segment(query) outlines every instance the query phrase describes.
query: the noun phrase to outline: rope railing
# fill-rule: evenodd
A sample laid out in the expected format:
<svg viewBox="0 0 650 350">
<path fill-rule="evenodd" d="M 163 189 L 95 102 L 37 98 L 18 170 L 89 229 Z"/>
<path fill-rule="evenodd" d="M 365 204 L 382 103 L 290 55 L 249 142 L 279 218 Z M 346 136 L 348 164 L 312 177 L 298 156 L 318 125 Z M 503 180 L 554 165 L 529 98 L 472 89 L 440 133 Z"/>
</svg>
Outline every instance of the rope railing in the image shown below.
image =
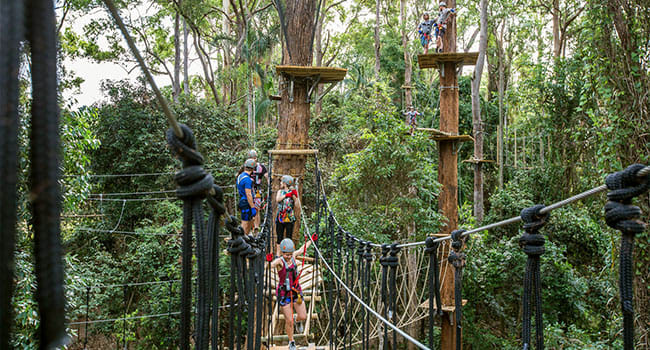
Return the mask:
<svg viewBox="0 0 650 350">
<path fill-rule="evenodd" d="M 545 214 L 549 213 L 553 210 L 560 208 L 572 203 L 605 191 L 608 189 L 606 185 L 601 185 L 576 195 L 546 206 L 540 210 L 540 214 Z M 465 231 L 462 236 L 468 236 L 472 234 L 508 225 L 522 221 L 522 216 L 517 216 L 501 221 Z M 650 166 L 647 166 L 637 172 L 637 177 L 644 177 L 650 175 Z M 398 245 L 400 247 L 411 247 L 424 245 L 426 241 L 420 241 L 418 242 L 406 243 Z M 446 236 L 435 239 L 436 242 L 440 242 L 450 240 L 452 236 Z"/>
<path fill-rule="evenodd" d="M 429 350 L 431 349 L 412 337 L 407 333 L 399 328 L 382 316 L 368 305 L 356 294 L 352 291 L 348 285 L 344 283 L 342 279 L 338 276 L 327 261 L 316 243 L 312 238 L 309 229 L 304 213 L 301 213 L 302 222 L 306 232 L 306 236 L 309 237 L 320 260 L 329 272 L 344 289 L 351 296 L 370 313 L 380 320 L 386 325 L 402 336 L 405 339 L 415 345 L 419 348 L 425 350 Z"/>
</svg>

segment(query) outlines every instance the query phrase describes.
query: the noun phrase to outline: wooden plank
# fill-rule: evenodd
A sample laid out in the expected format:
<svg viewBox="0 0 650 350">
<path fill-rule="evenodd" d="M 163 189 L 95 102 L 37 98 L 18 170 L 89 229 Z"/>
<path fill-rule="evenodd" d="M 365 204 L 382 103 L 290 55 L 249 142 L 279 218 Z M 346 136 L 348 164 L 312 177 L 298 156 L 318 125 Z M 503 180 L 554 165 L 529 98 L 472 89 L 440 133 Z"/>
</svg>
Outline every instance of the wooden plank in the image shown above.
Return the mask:
<svg viewBox="0 0 650 350">
<path fill-rule="evenodd" d="M 273 101 L 281 101 L 281 96 L 279 95 L 269 95 L 269 99 Z"/>
<path fill-rule="evenodd" d="M 440 63 L 461 63 L 464 65 L 475 65 L 478 58 L 478 52 L 447 52 L 445 53 L 430 53 L 425 55 L 423 54 L 418 55 L 418 64 L 420 69 L 431 68 L 439 68 Z"/>
<path fill-rule="evenodd" d="M 282 65 L 276 65 L 276 72 L 299 78 L 314 78 L 320 75 L 320 83 L 332 83 L 342 81 L 345 77 L 347 73 L 347 69 L 334 67 L 322 67 L 304 66 Z"/>
<path fill-rule="evenodd" d="M 283 149 L 279 150 L 269 150 L 268 153 L 274 155 L 308 155 L 317 154 L 319 150 L 315 149 Z"/>
<path fill-rule="evenodd" d="M 442 310 L 445 312 L 455 312 L 455 305 L 443 305 Z M 419 308 L 429 309 L 429 299 L 426 299 L 424 302 L 419 305 Z M 463 299 L 462 301 L 462 305 L 465 306 L 466 305 L 468 301 L 467 299 Z M 435 300 L 434 301 L 434 308 L 438 307 L 437 306 Z"/>
<path fill-rule="evenodd" d="M 495 161 L 493 160 L 479 159 L 473 158 L 469 158 L 471 159 L 463 160 L 463 163 L 471 163 L 475 164 L 482 163 L 495 163 Z"/>
<path fill-rule="evenodd" d="M 436 141 L 446 141 L 467 142 L 472 142 L 475 140 L 469 135 L 459 135 L 439 136 L 435 136 L 435 135 L 431 137 L 431 138 Z"/>
<path fill-rule="evenodd" d="M 446 132 L 445 132 L 438 129 L 430 128 L 416 128 L 417 131 L 420 131 L 430 133 L 435 136 L 451 136 L 454 134 Z"/>
</svg>

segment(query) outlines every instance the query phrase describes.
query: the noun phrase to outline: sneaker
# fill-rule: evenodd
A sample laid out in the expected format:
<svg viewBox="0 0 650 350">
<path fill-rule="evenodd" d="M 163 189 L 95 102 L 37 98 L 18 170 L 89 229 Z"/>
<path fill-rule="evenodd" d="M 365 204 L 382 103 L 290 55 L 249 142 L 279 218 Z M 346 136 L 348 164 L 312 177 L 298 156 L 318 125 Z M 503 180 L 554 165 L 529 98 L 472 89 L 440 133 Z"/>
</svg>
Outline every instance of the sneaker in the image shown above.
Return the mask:
<svg viewBox="0 0 650 350">
<path fill-rule="evenodd" d="M 288 350 L 297 350 L 295 343 L 295 341 L 290 341 L 288 346 Z"/>
</svg>

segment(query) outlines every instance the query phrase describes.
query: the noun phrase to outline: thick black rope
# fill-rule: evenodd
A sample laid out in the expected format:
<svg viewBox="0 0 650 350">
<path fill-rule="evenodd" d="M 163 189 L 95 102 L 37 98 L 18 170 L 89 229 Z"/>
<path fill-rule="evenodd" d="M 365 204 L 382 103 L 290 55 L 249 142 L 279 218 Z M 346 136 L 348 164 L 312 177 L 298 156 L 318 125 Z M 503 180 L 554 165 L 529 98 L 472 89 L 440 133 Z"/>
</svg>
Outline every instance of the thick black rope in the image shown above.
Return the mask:
<svg viewBox="0 0 650 350">
<path fill-rule="evenodd" d="M 524 230 L 524 234 L 520 237 L 519 241 L 524 251 L 528 256 L 524 281 L 524 290 L 522 298 L 523 318 L 522 332 L 523 348 L 525 350 L 529 349 L 531 345 L 531 293 L 533 293 L 533 300 L 535 308 L 535 324 L 536 328 L 535 341 L 537 349 L 543 349 L 544 345 L 543 340 L 543 322 L 541 288 L 540 267 L 540 257 L 545 251 L 544 245 L 545 237 L 537 232 L 544 226 L 548 218 L 548 214 L 540 214 L 539 211 L 546 206 L 543 205 L 537 205 L 522 210 L 521 214 Z"/>
<path fill-rule="evenodd" d="M 442 304 L 440 290 L 439 268 L 438 255 L 439 242 L 435 242 L 433 237 L 427 237 L 425 252 L 429 257 L 429 286 L 428 284 L 429 292 L 429 346 L 432 350 L 434 347 L 434 317 L 442 315 Z"/>
<path fill-rule="evenodd" d="M 196 150 L 197 146 L 193 133 L 187 125 L 181 124 L 180 127 L 183 132 L 183 139 L 178 138 L 170 128 L 167 132 L 167 139 L 170 150 L 183 162 L 183 169 L 176 173 L 175 180 L 178 186 L 176 193 L 177 197 L 183 200 L 182 276 L 181 299 L 181 334 L 180 345 L 181 349 L 190 349 L 189 339 L 191 312 L 192 236 L 192 223 L 196 234 L 196 251 L 198 270 L 197 286 L 196 349 L 208 349 L 210 336 L 210 319 L 212 299 L 211 293 L 213 285 L 210 280 L 215 277 L 211 272 L 213 259 L 210 252 L 209 239 L 203 215 L 202 201 L 215 189 L 214 180 L 211 174 L 207 173 L 202 167 L 204 160 L 202 155 Z"/>
<path fill-rule="evenodd" d="M 350 286 L 353 279 L 354 253 L 355 242 L 353 238 L 350 234 L 347 234 L 347 238 L 346 265 L 346 284 Z M 344 349 L 352 348 L 351 329 L 351 322 L 352 305 L 351 298 L 346 292 L 346 305 L 345 316 L 346 324 L 344 338 L 344 346 L 345 344 Z"/>
<path fill-rule="evenodd" d="M 19 90 L 18 77 L 20 66 L 19 60 L 20 48 L 20 42 L 23 38 L 24 1 L 1 1 L 0 6 L 0 47 L 2 51 L 0 55 L 0 126 L 0 179 L 2 186 L 0 193 L 0 257 L 0 349 L 9 349 L 10 332 L 13 321 L 13 308 L 11 304 L 14 284 L 14 256 L 16 231 L 18 149 L 18 107 Z"/>
<path fill-rule="evenodd" d="M 393 323 L 393 318 L 396 317 L 396 300 L 397 296 L 396 283 L 396 277 L 397 267 L 399 263 L 398 255 L 401 249 L 395 244 L 391 244 L 389 255 L 387 259 L 387 263 L 390 268 L 389 275 L 389 305 L 388 316 L 387 320 Z M 394 349 L 397 345 L 397 334 L 393 328 L 392 334 L 392 338 L 391 349 Z"/>
<path fill-rule="evenodd" d="M 366 263 L 365 266 L 365 279 L 364 283 L 365 287 L 365 302 L 369 304 L 371 300 L 370 299 L 370 283 L 371 265 L 374 257 L 371 251 L 372 247 L 370 246 L 370 242 L 365 242 L 365 246 L 364 259 Z M 368 313 L 366 309 L 366 319 L 365 326 L 366 330 L 365 332 L 366 340 L 365 338 L 366 349 L 370 349 L 370 321 Z"/>
<path fill-rule="evenodd" d="M 452 241 L 451 245 L 452 249 L 448 257 L 448 261 L 454 268 L 454 296 L 455 308 L 456 344 L 456 349 L 461 350 L 462 328 L 462 289 L 463 269 L 465 265 L 465 255 L 462 251 L 464 245 L 467 238 L 462 235 L 466 230 L 458 229 L 460 230 L 455 230 L 451 233 Z"/>
<path fill-rule="evenodd" d="M 381 251 L 382 256 L 380 257 L 379 262 L 382 270 L 381 283 L 381 291 L 380 298 L 382 305 L 382 316 L 388 320 L 387 309 L 388 311 L 387 278 L 389 268 L 387 260 L 389 251 L 390 249 L 388 244 L 382 244 Z M 388 332 L 387 328 L 383 325 L 383 343 L 386 347 L 388 343 Z"/>
<path fill-rule="evenodd" d="M 57 87 L 57 51 L 54 3 L 50 0 L 27 0 L 27 37 L 30 42 L 32 60 L 31 70 L 32 74 L 31 139 L 30 143 L 31 149 L 30 195 L 33 216 L 35 268 L 37 285 L 36 295 L 40 319 L 39 328 L 40 344 L 41 348 L 55 348 L 67 342 L 65 323 L 65 302 L 63 278 L 64 277 L 62 257 L 63 253 L 60 236 L 61 195 L 59 186 L 60 168 L 59 113 Z"/>
<path fill-rule="evenodd" d="M 243 258 L 248 252 L 250 248 L 249 244 L 245 242 L 243 229 L 241 227 L 236 217 L 232 216 L 226 221 L 226 227 L 231 234 L 231 238 L 228 242 L 228 253 L 230 254 L 231 264 L 230 307 L 230 313 L 229 317 L 230 325 L 230 338 L 229 349 L 241 349 L 241 325 L 245 308 L 246 296 L 244 289 L 245 278 L 243 268 Z"/>
<path fill-rule="evenodd" d="M 219 281 L 220 269 L 219 253 L 220 251 L 220 224 L 219 222 L 221 217 L 225 212 L 225 207 L 223 203 L 223 190 L 218 186 L 213 184 L 214 195 L 209 196 L 207 201 L 211 209 L 210 215 L 208 221 L 208 255 L 211 282 L 212 308 L 212 318 L 211 339 L 212 349 L 218 349 L 220 344 L 219 323 L 220 291 L 220 279 Z"/>
<path fill-rule="evenodd" d="M 248 271 L 249 286 L 247 290 L 248 294 L 248 326 L 247 346 L 249 350 L 254 350 L 256 340 L 255 339 L 256 324 L 257 306 L 257 293 L 258 287 L 257 268 L 256 264 L 258 259 L 261 254 L 261 250 L 257 247 L 257 243 L 254 239 L 250 244 L 251 248 L 246 256 L 249 268 Z"/>
<path fill-rule="evenodd" d="M 638 164 L 634 164 L 622 171 L 610 174 L 605 181 L 609 191 L 607 195 L 609 201 L 605 204 L 605 218 L 608 225 L 621 232 L 620 267 L 620 279 L 619 283 L 623 322 L 624 350 L 634 349 L 634 309 L 633 292 L 634 268 L 633 253 L 635 236 L 645 230 L 646 225 L 639 219 L 642 213 L 639 207 L 631 204 L 632 199 L 648 191 L 650 187 L 650 175 L 641 178 L 636 175 L 645 166 Z"/>
</svg>

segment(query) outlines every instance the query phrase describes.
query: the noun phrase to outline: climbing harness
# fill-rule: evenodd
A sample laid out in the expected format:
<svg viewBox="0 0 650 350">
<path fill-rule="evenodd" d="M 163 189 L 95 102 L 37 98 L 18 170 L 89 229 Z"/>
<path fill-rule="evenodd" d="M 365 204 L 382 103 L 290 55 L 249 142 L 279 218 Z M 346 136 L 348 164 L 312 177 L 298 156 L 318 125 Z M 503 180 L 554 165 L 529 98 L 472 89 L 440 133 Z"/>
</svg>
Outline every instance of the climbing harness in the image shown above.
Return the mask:
<svg viewBox="0 0 650 350">
<path fill-rule="evenodd" d="M 540 271 L 540 257 L 545 251 L 544 245 L 545 239 L 538 231 L 544 226 L 548 218 L 548 214 L 541 214 L 540 212 L 544 205 L 536 205 L 522 210 L 521 215 L 525 232 L 520 238 L 519 242 L 523 250 L 528 256 L 524 281 L 524 290 L 522 298 L 523 318 L 522 332 L 523 350 L 530 349 L 531 327 L 531 300 L 535 309 L 535 320 L 536 332 L 535 336 L 536 349 L 543 349 L 543 324 L 541 286 Z"/>
<path fill-rule="evenodd" d="M 620 279 L 619 283 L 621 304 L 623 319 L 623 327 L 624 349 L 629 350 L 634 349 L 634 315 L 633 294 L 634 269 L 633 254 L 635 236 L 645 230 L 646 226 L 640 219 L 641 211 L 639 207 L 631 204 L 633 198 L 640 196 L 650 189 L 650 174 L 640 177 L 639 174 L 645 166 L 638 164 L 634 164 L 622 171 L 608 175 L 606 179 L 607 188 L 611 191 L 607 192 L 608 201 L 604 206 L 606 223 L 611 227 L 621 232 L 620 265 Z"/>
</svg>

